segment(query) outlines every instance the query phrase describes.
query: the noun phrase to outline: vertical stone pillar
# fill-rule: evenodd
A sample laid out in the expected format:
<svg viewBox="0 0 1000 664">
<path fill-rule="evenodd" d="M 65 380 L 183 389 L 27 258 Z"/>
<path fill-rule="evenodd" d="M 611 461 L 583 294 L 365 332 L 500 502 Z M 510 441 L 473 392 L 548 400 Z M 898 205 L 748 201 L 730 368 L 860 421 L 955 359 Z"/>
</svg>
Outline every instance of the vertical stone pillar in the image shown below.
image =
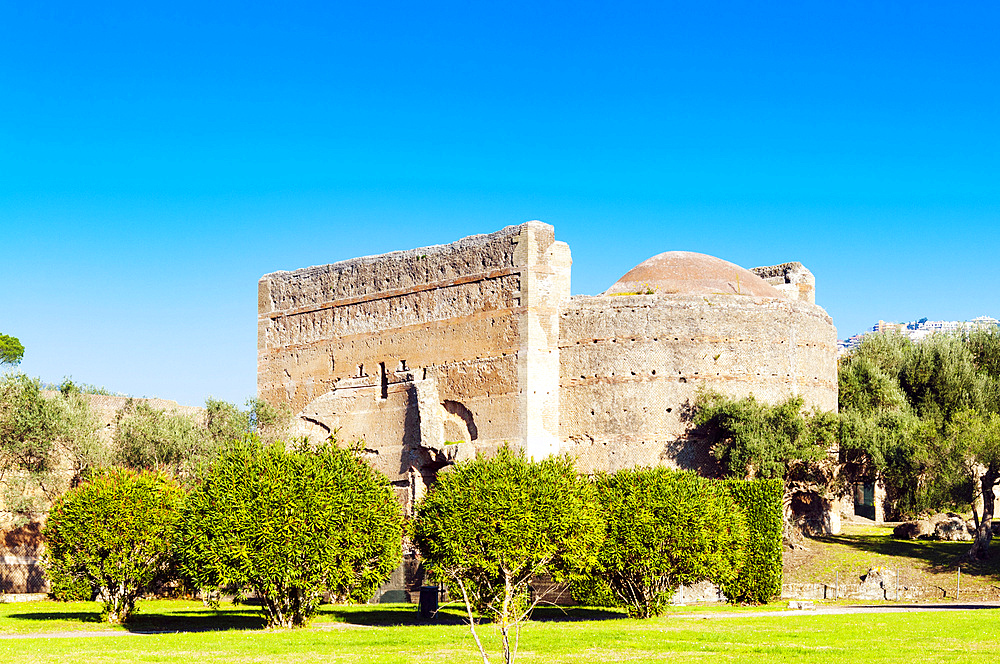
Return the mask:
<svg viewBox="0 0 1000 664">
<path fill-rule="evenodd" d="M 559 306 L 570 297 L 570 251 L 567 243 L 555 241 L 553 226 L 532 220 L 522 226 L 514 256 L 515 265 L 520 267 L 520 285 L 518 377 L 521 436 L 527 456 L 539 459 L 559 452 Z"/>
<path fill-rule="evenodd" d="M 826 534 L 833 535 L 837 535 L 841 533 L 842 529 L 840 498 L 835 498 L 829 501 L 825 501 L 827 509 L 826 518 L 824 523 Z"/>
<path fill-rule="evenodd" d="M 874 483 L 873 497 L 874 509 L 874 520 L 875 524 L 881 524 L 885 522 L 885 506 L 886 492 L 884 484 L 881 480 L 876 480 Z"/>
</svg>

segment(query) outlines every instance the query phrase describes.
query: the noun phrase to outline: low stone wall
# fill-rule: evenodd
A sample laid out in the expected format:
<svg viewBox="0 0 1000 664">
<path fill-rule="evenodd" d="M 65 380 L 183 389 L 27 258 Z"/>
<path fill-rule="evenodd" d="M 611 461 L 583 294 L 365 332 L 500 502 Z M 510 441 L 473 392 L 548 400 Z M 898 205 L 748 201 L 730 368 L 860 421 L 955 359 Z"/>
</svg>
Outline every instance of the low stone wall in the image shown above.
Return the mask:
<svg viewBox="0 0 1000 664">
<path fill-rule="evenodd" d="M 0 593 L 0 603 L 9 603 L 32 602 L 44 600 L 48 597 L 47 593 L 30 593 L 4 594 Z"/>
<path fill-rule="evenodd" d="M 956 600 L 969 601 L 1000 601 L 1000 587 L 993 587 L 987 590 L 962 588 L 959 592 L 956 586 L 947 587 L 927 585 L 900 585 L 898 589 L 892 586 L 873 591 L 865 588 L 861 582 L 835 584 L 783 584 L 781 599 L 815 600 L 902 601 Z"/>
</svg>

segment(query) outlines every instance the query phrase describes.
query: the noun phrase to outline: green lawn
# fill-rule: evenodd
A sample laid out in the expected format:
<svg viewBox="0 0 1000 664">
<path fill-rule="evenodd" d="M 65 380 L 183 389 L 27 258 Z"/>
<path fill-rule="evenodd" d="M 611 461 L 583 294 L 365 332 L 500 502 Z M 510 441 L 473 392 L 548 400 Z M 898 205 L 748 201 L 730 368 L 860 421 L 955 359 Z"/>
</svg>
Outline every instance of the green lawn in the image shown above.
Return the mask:
<svg viewBox="0 0 1000 664">
<path fill-rule="evenodd" d="M 292 631 L 265 631 L 254 607 L 225 607 L 217 614 L 192 601 L 153 601 L 141 603 L 141 612 L 129 629 L 106 627 L 99 622 L 97 604 L 44 602 L 0 605 L 0 634 L 35 635 L 43 638 L 0 638 L 0 661 L 51 662 L 351 662 L 378 663 L 480 662 L 471 637 L 456 612 L 445 615 L 445 625 L 419 625 L 412 605 L 325 607 L 311 629 Z M 955 662 L 992 660 L 995 655 L 995 627 L 1000 619 L 1000 610 L 973 610 L 907 614 L 816 616 L 779 616 L 773 606 L 755 610 L 719 612 L 703 608 L 688 608 L 651 621 L 633 621 L 612 612 L 578 609 L 567 612 L 545 610 L 523 631 L 520 662 L 691 662 L 728 661 L 875 664 L 881 662 Z M 498 650 L 495 632 L 488 626 L 482 630 L 493 652 Z M 97 637 L 72 637 L 73 631 L 105 632 Z M 176 633 L 148 635 L 134 632 L 176 630 Z"/>
</svg>

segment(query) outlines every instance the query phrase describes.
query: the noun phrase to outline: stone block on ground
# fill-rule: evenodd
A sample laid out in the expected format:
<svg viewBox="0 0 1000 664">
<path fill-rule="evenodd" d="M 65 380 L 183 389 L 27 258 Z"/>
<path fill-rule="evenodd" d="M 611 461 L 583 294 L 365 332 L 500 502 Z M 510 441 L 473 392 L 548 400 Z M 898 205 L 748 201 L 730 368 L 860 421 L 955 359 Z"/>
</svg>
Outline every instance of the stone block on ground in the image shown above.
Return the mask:
<svg viewBox="0 0 1000 664">
<path fill-rule="evenodd" d="M 964 519 L 961 516 L 950 514 L 945 518 L 940 520 L 935 524 L 934 537 L 936 539 L 950 541 L 971 541 L 973 538 Z"/>
<path fill-rule="evenodd" d="M 876 567 L 871 569 L 863 576 L 856 595 L 858 599 L 876 600 L 895 599 L 898 585 L 895 571 L 888 568 Z"/>
<path fill-rule="evenodd" d="M 934 525 L 931 521 L 924 519 L 903 522 L 893 529 L 893 537 L 897 539 L 905 539 L 912 540 L 929 537 L 934 534 Z"/>
</svg>

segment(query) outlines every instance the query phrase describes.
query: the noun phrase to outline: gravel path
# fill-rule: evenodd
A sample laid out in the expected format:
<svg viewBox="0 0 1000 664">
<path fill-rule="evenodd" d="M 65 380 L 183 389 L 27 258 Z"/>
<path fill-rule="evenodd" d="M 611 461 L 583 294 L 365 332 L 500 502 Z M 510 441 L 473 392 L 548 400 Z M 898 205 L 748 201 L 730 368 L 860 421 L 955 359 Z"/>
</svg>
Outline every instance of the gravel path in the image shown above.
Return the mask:
<svg viewBox="0 0 1000 664">
<path fill-rule="evenodd" d="M 810 609 L 793 609 L 777 611 L 767 611 L 755 612 L 747 611 L 692 614 L 680 614 L 670 615 L 671 619 L 711 619 L 754 616 L 765 617 L 781 617 L 804 616 L 859 614 L 901 613 L 989 609 L 1000 609 L 1000 602 L 985 602 L 981 603 L 939 603 L 917 604 L 820 606 Z"/>
</svg>

